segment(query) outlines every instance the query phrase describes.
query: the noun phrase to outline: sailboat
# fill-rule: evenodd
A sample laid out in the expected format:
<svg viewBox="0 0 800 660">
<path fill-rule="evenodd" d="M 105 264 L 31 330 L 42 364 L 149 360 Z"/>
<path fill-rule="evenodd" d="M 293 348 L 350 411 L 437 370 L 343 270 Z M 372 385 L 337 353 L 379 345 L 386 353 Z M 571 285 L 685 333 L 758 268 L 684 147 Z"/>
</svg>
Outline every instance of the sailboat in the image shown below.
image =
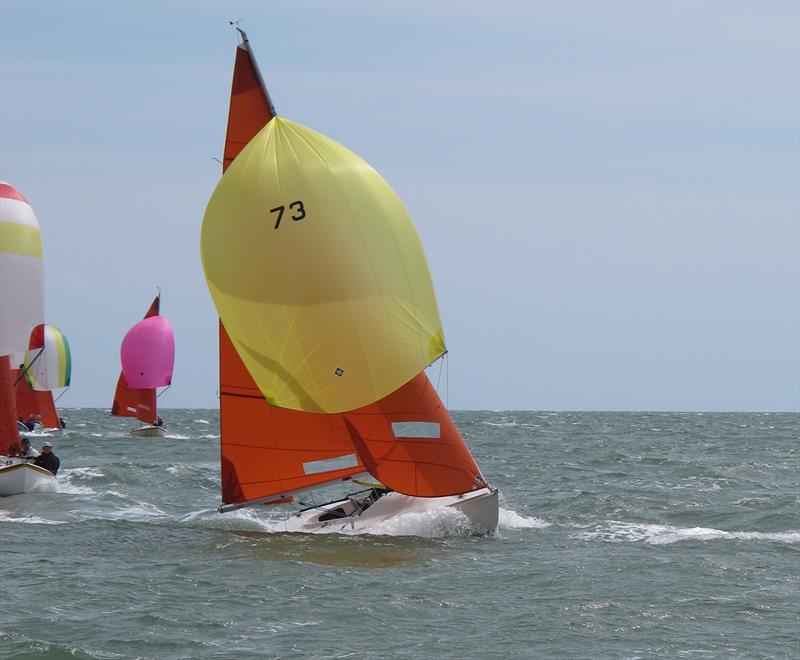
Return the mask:
<svg viewBox="0 0 800 660">
<path fill-rule="evenodd" d="M 61 418 L 56 407 L 53 391 L 64 388 L 63 394 L 70 385 L 72 365 L 70 346 L 67 338 L 56 326 L 48 324 L 39 324 L 32 331 L 24 361 L 15 372 L 15 392 L 17 408 L 17 415 L 23 419 L 38 418 L 43 430 L 46 434 L 61 433 L 62 428 Z"/>
<path fill-rule="evenodd" d="M 303 508 L 286 519 L 286 531 L 312 532 L 360 530 L 405 514 L 446 507 L 462 512 L 475 532 L 486 533 L 497 528 L 498 492 L 486 482 L 424 370 L 447 352 L 426 258 L 410 217 L 386 181 L 362 159 L 330 139 L 276 114 L 245 33 L 237 27 L 243 41 L 237 45 L 221 180 L 209 200 L 201 231 L 201 256 L 208 287 L 219 316 L 222 513 L 247 506 L 291 503 L 313 489 L 336 484 L 357 488 L 353 493 L 323 504 L 300 502 Z"/>
<path fill-rule="evenodd" d="M 28 346 L 32 330 L 43 321 L 43 258 L 41 234 L 37 218 L 31 206 L 23 195 L 9 184 L 0 181 L 0 496 L 14 495 L 45 487 L 54 481 L 54 475 L 45 469 L 18 457 L 19 441 L 18 416 L 14 388 L 15 374 L 11 366 L 21 364 Z"/>
<path fill-rule="evenodd" d="M 173 331 L 168 321 L 160 315 L 160 293 L 153 301 L 143 319 L 128 331 L 122 341 L 120 352 L 122 367 L 115 392 L 111 412 L 111 416 L 134 417 L 146 424 L 131 431 L 131 435 L 142 437 L 162 437 L 167 434 L 157 408 L 157 388 L 170 386 L 172 380 L 175 350 Z"/>
</svg>

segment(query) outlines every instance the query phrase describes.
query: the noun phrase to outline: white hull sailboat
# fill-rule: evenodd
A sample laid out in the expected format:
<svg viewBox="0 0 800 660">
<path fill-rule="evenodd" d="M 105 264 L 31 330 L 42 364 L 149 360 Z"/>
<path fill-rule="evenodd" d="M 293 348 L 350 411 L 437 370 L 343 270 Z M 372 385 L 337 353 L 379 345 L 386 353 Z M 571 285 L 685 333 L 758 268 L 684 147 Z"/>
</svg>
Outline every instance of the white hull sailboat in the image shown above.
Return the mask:
<svg viewBox="0 0 800 660">
<path fill-rule="evenodd" d="M 448 508 L 458 510 L 466 517 L 470 530 L 477 534 L 489 534 L 497 529 L 499 509 L 498 491 L 490 486 L 476 491 L 455 496 L 435 498 L 424 498 L 405 495 L 395 492 L 383 492 L 372 489 L 355 493 L 344 499 L 310 507 L 297 512 L 286 521 L 286 532 L 317 533 L 341 531 L 368 531 L 385 522 L 404 515 L 435 511 Z"/>
<path fill-rule="evenodd" d="M 166 437 L 166 430 L 162 427 L 154 425 L 149 425 L 133 429 L 135 430 L 130 431 L 130 435 L 138 437 Z"/>
<path fill-rule="evenodd" d="M 0 497 L 22 494 L 36 491 L 47 490 L 55 481 L 54 475 L 48 470 L 23 459 L 0 456 Z"/>
<path fill-rule="evenodd" d="M 374 487 L 319 506 L 308 506 L 285 521 L 286 530 L 309 533 L 361 530 L 413 513 L 450 509 L 461 512 L 477 534 L 495 530 L 499 513 L 497 491 L 488 484 L 424 370 L 447 352 L 428 265 L 412 220 L 389 184 L 367 163 L 335 141 L 276 114 L 244 32 L 242 42 L 237 46 L 221 179 L 209 201 L 202 226 L 201 251 L 206 281 L 221 321 L 219 332 L 222 513 L 248 506 L 288 504 L 312 490 L 334 484 L 351 486 L 355 477 L 368 475 L 377 482 Z"/>
</svg>

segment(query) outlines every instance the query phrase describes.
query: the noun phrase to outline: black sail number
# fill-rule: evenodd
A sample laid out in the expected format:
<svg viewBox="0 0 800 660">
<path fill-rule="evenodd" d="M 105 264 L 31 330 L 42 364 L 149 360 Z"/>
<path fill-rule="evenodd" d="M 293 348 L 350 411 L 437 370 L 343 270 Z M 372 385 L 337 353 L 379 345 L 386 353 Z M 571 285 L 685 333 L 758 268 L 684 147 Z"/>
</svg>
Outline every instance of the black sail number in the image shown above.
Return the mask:
<svg viewBox="0 0 800 660">
<path fill-rule="evenodd" d="M 289 216 L 293 221 L 299 221 L 306 218 L 306 211 L 303 203 L 300 199 L 289 204 L 288 207 L 294 213 Z M 273 229 L 278 229 L 286 209 L 285 204 L 274 208 L 270 209 L 270 213 L 274 213 L 277 214 L 276 221 Z"/>
</svg>

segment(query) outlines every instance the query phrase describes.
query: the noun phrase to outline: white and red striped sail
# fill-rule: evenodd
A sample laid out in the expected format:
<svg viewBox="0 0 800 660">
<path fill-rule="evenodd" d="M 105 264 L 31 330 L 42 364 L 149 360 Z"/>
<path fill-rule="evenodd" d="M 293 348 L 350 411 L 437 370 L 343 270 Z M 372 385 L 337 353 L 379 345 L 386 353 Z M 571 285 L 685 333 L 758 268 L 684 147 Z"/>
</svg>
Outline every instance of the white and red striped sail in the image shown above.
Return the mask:
<svg viewBox="0 0 800 660">
<path fill-rule="evenodd" d="M 8 183 L 0 182 L 0 453 L 4 453 L 18 440 L 16 404 L 14 394 L 14 370 L 22 363 L 33 328 L 43 322 L 43 259 L 41 235 L 38 221 L 31 206 L 22 194 Z"/>
</svg>

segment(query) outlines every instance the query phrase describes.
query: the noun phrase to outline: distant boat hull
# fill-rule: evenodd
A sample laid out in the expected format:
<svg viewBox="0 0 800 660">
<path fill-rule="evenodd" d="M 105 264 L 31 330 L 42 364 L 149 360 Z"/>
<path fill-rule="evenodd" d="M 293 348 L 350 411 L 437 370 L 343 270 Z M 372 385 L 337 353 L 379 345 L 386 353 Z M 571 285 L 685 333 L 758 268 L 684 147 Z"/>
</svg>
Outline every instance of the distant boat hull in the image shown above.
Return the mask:
<svg viewBox="0 0 800 660">
<path fill-rule="evenodd" d="M 166 437 L 166 430 L 162 427 L 151 425 L 146 426 L 135 429 L 130 432 L 131 435 L 139 437 Z"/>
<path fill-rule="evenodd" d="M 0 457 L 0 482 L 0 497 L 22 494 L 37 490 L 46 490 L 49 484 L 53 484 L 55 480 L 54 475 L 46 469 L 28 462 L 12 458 Z"/>
<path fill-rule="evenodd" d="M 363 509 L 364 491 L 348 498 L 298 512 L 286 521 L 286 532 L 319 533 L 341 531 L 365 530 L 376 525 L 405 514 L 420 513 L 437 509 L 450 508 L 459 510 L 469 519 L 470 525 L 477 534 L 492 533 L 497 528 L 499 515 L 499 500 L 498 491 L 490 486 L 482 489 L 456 496 L 433 498 L 413 497 L 394 492 L 387 493 Z"/>
</svg>

